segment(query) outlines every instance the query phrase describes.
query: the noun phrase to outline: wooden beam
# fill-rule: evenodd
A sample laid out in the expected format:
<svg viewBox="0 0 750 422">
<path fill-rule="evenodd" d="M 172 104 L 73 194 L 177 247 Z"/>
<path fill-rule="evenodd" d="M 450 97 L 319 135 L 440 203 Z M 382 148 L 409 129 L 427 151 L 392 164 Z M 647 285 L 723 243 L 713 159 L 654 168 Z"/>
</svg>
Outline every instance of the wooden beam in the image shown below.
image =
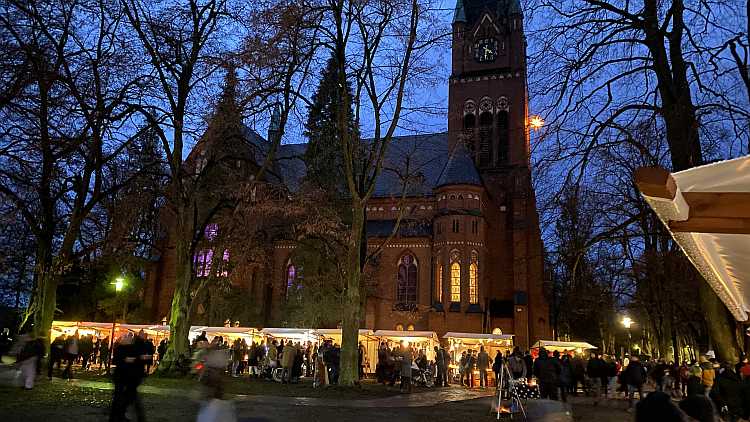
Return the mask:
<svg viewBox="0 0 750 422">
<path fill-rule="evenodd" d="M 669 226 L 671 231 L 676 232 L 715 233 L 720 234 L 750 234 L 750 218 L 731 218 L 709 217 L 691 217 L 685 221 L 670 221 Z"/>
<path fill-rule="evenodd" d="M 682 192 L 683 197 L 688 204 L 690 209 L 690 218 L 697 217 L 738 218 L 750 218 L 750 192 Z"/>
<path fill-rule="evenodd" d="M 670 172 L 663 168 L 659 167 L 642 167 L 637 169 L 634 175 L 636 184 L 639 190 L 646 196 L 655 197 L 666 199 L 674 200 L 677 190 L 677 186 L 675 181 Z"/>
</svg>

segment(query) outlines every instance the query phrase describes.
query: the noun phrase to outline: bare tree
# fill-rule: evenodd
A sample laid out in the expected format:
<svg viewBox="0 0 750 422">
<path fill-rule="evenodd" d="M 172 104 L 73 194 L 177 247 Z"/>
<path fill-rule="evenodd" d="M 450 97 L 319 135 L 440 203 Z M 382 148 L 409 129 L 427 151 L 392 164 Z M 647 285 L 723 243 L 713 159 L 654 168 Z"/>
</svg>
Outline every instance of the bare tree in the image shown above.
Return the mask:
<svg viewBox="0 0 750 422">
<path fill-rule="evenodd" d="M 530 35 L 538 41 L 531 63 L 545 67 L 545 71 L 530 71 L 531 75 L 540 75 L 535 84 L 540 90 L 538 99 L 548 107 L 551 124 L 558 129 L 545 142 L 552 160 L 573 162 L 569 177 L 579 181 L 586 178 L 586 166 L 594 157 L 594 151 L 621 142 L 635 142 L 629 131 L 636 122 L 656 116 L 663 125 L 672 169 L 677 171 L 703 164 L 706 156 L 717 155 L 726 141 L 715 136 L 727 133 L 716 128 L 732 127 L 735 121 L 748 118 L 748 109 L 730 95 L 724 85 L 725 74 L 710 67 L 710 60 L 727 38 L 715 34 L 727 34 L 726 22 L 735 16 L 735 3 L 722 1 L 702 2 L 687 5 L 681 0 L 660 1 L 654 0 L 608 2 L 599 0 L 572 1 L 564 0 L 532 2 L 531 12 L 549 19 L 549 25 Z M 706 283 L 701 283 L 701 301 L 719 357 L 730 360 L 736 357 L 738 349 L 725 308 Z M 652 153 L 643 145 L 635 145 L 647 154 Z"/>
<path fill-rule="evenodd" d="M 106 165 L 119 155 L 137 134 L 133 119 L 133 110 L 127 104 L 132 98 L 140 96 L 140 88 L 131 71 L 130 52 L 119 43 L 119 30 L 122 17 L 121 10 L 104 1 L 73 3 L 9 1 L 0 16 L 0 26 L 3 42 L 14 53 L 4 57 L 3 67 L 16 70 L 6 81 L 11 88 L 4 93 L 0 110 L 2 114 L 2 146 L 0 150 L 0 196 L 11 203 L 27 224 L 36 243 L 33 293 L 22 323 L 32 322 L 35 334 L 47 336 L 54 317 L 57 289 L 60 279 L 76 258 L 84 254 L 90 245 L 83 244 L 80 237 L 81 228 L 97 204 L 121 187 L 120 183 L 110 183 Z"/>
</svg>

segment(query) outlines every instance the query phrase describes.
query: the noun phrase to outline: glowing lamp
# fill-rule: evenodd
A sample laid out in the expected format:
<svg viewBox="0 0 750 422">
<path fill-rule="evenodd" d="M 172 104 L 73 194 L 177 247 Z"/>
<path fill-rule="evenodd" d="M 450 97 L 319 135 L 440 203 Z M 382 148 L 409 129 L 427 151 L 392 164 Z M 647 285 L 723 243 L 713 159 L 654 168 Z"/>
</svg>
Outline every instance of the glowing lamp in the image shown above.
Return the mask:
<svg viewBox="0 0 750 422">
<path fill-rule="evenodd" d="M 633 323 L 633 320 L 629 317 L 625 316 L 627 317 L 623 317 L 622 321 L 621 321 L 623 326 L 627 329 L 630 329 Z"/>
<path fill-rule="evenodd" d="M 545 123 L 545 121 L 539 116 L 531 116 L 529 120 L 529 124 L 532 129 L 537 130 L 543 127 Z"/>
<path fill-rule="evenodd" d="M 113 284 L 114 284 L 116 292 L 119 292 L 123 290 L 125 283 L 124 285 L 124 280 L 122 277 L 118 277 Z"/>
</svg>

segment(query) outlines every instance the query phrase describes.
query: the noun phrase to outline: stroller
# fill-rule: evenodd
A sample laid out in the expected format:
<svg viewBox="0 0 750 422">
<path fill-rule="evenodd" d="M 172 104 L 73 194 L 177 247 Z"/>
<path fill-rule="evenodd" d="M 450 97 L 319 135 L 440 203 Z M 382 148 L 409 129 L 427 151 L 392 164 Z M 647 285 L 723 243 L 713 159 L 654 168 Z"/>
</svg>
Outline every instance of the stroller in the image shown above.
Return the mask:
<svg viewBox="0 0 750 422">
<path fill-rule="evenodd" d="M 419 368 L 415 363 L 412 366 L 413 377 L 412 377 L 414 384 L 418 386 L 430 388 L 434 386 L 434 383 L 432 371 L 427 367 L 423 369 Z"/>
</svg>

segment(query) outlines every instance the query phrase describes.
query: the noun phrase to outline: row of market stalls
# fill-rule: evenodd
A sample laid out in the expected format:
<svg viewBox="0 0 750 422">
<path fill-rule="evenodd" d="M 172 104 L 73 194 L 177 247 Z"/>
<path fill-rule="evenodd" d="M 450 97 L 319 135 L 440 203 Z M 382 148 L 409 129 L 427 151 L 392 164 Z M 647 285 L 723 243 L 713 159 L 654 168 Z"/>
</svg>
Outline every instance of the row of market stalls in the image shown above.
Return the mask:
<svg viewBox="0 0 750 422">
<path fill-rule="evenodd" d="M 342 343 L 342 329 L 265 328 L 259 329 L 251 327 L 225 326 L 191 326 L 188 337 L 191 341 L 204 333 L 209 341 L 218 336 L 231 343 L 236 339 L 244 339 L 247 344 L 269 344 L 275 340 L 277 341 L 319 344 L 326 340 L 330 340 L 337 345 Z M 377 361 L 378 348 L 381 343 L 385 343 L 392 348 L 404 343 L 416 350 L 424 352 L 429 360 L 435 360 L 434 348 L 442 343 L 436 333 L 431 331 L 407 331 L 359 329 L 359 340 L 365 351 L 365 367 L 367 372 L 374 372 Z M 52 339 L 62 334 L 71 335 L 78 331 L 79 335 L 91 335 L 101 338 L 109 337 L 116 338 L 129 332 L 138 333 L 141 329 L 156 343 L 169 336 L 169 325 L 153 325 L 93 322 L 54 321 L 52 328 Z M 513 350 L 513 334 L 492 334 L 449 332 L 442 337 L 455 365 L 460 359 L 462 353 L 470 349 L 476 351 L 483 347 L 492 358 L 498 351 L 504 354 Z M 587 343 L 573 342 L 540 342 L 534 348 L 544 346 L 551 350 L 549 346 L 558 347 L 562 350 L 580 352 L 595 348 Z"/>
</svg>

